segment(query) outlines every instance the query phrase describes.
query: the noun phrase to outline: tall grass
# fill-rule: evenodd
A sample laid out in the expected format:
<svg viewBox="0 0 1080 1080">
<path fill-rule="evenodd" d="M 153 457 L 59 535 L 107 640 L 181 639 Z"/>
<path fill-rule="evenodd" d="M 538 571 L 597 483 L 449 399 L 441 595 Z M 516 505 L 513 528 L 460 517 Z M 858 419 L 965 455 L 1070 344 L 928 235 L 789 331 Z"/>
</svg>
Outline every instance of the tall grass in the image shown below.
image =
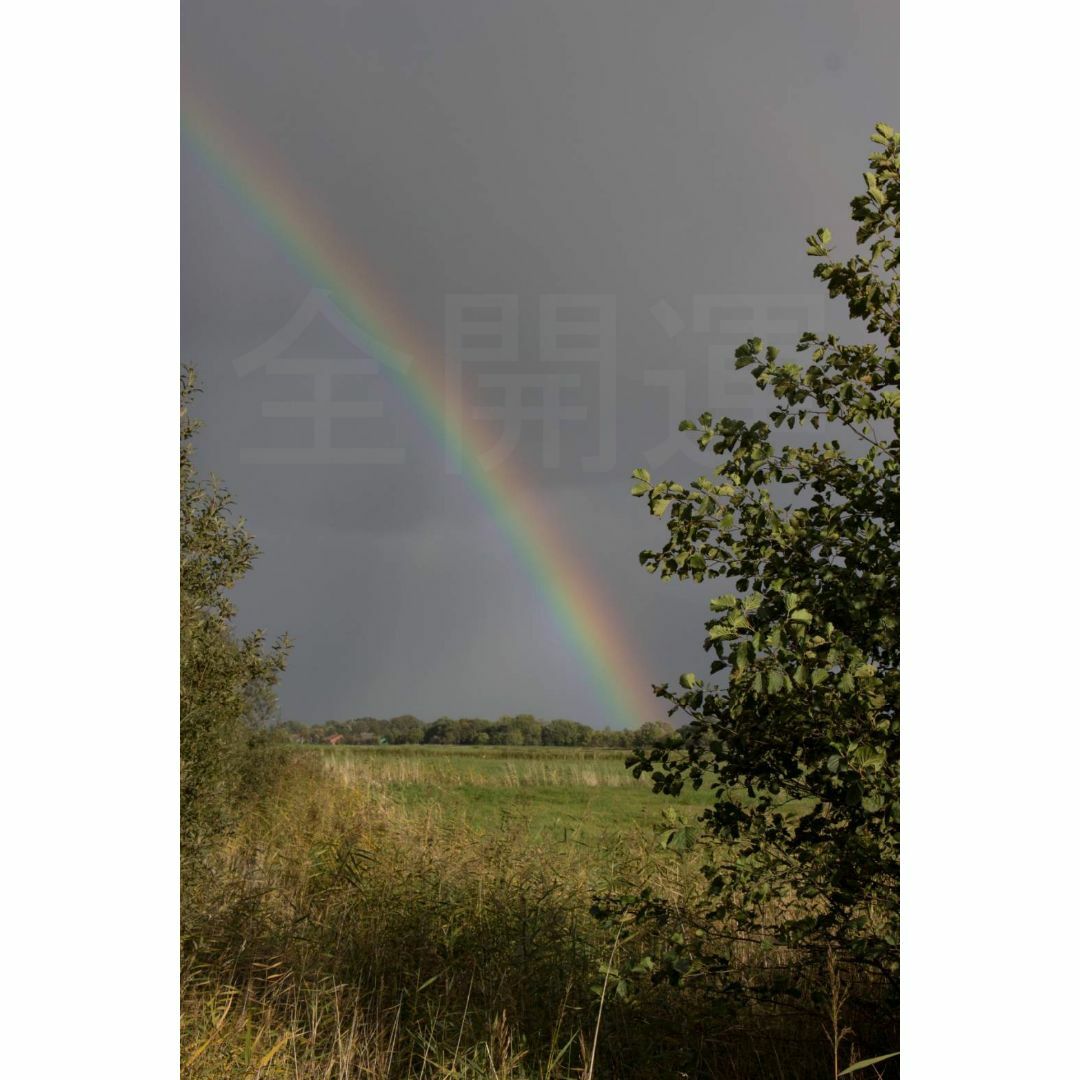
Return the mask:
<svg viewBox="0 0 1080 1080">
<path fill-rule="evenodd" d="M 487 831 L 439 811 L 438 803 L 395 799 L 388 775 L 428 766 L 414 756 L 360 754 L 298 753 L 273 790 L 255 804 L 216 854 L 212 869 L 185 894 L 182 1049 L 183 1073 L 192 1080 L 238 1077 L 522 1078 L 751 1077 L 801 1078 L 833 1075 L 833 1054 L 819 1016 L 791 1009 L 727 1007 L 714 985 L 680 987 L 623 977 L 642 958 L 663 946 L 642 927 L 605 927 L 589 913 L 594 893 L 632 889 L 644 882 L 687 912 L 702 900 L 697 855 L 661 853 L 651 832 L 632 829 L 585 842 L 538 837 L 527 822 L 509 816 Z M 578 769 L 577 783 L 589 786 L 588 764 L 568 759 L 560 763 L 536 762 L 538 770 Z M 520 782 L 532 763 L 502 756 L 495 766 L 513 765 Z"/>
<path fill-rule="evenodd" d="M 533 833 L 553 841 L 609 844 L 627 832 L 650 830 L 660 806 L 647 779 L 635 779 L 625 766 L 626 751 L 535 747 L 515 748 L 408 747 L 303 748 L 343 783 L 365 789 L 371 797 L 438 815 L 448 826 L 456 821 L 488 831 L 504 826 L 510 816 L 527 825 Z M 677 803 L 692 814 L 708 802 L 709 793 L 688 791 Z"/>
<path fill-rule="evenodd" d="M 480 785 L 500 787 L 551 786 L 570 789 L 581 786 L 630 788 L 646 792 L 650 788 L 646 781 L 634 778 L 624 765 L 628 752 L 620 750 L 578 750 L 567 748 L 516 748 L 383 746 L 379 747 L 350 747 L 307 751 L 322 755 L 327 768 L 334 774 L 355 783 L 428 783 L 440 789 L 462 785 Z"/>
</svg>

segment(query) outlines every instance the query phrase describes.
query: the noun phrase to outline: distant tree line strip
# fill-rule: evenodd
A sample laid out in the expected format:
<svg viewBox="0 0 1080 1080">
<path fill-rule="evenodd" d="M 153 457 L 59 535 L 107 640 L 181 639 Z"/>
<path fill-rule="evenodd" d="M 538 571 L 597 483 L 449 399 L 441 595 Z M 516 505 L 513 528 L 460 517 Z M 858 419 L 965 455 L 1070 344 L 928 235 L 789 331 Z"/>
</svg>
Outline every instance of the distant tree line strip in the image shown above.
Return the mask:
<svg viewBox="0 0 1080 1080">
<path fill-rule="evenodd" d="M 277 724 L 276 730 L 283 732 L 295 742 L 311 744 L 347 745 L 385 745 L 543 746 L 614 748 L 630 748 L 663 740 L 671 736 L 675 730 L 667 722 L 650 722 L 633 729 L 596 729 L 582 723 L 565 719 L 541 720 L 529 714 L 505 716 L 496 721 L 480 718 L 440 718 L 427 723 L 409 714 L 386 719 L 364 717 L 315 725 L 305 725 L 295 720 Z"/>
</svg>

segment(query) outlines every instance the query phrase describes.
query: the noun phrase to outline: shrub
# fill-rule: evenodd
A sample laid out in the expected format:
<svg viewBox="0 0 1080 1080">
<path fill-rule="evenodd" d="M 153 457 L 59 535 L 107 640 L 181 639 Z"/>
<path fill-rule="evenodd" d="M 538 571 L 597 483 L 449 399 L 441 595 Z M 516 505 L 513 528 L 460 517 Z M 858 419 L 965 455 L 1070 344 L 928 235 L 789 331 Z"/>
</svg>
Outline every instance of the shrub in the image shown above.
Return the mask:
<svg viewBox="0 0 1080 1080">
<path fill-rule="evenodd" d="M 261 630 L 239 638 L 232 631 L 233 608 L 227 593 L 249 569 L 258 551 L 242 520 L 232 521 L 230 495 L 215 478 L 203 483 L 195 468 L 193 438 L 200 425 L 190 416 L 190 405 L 198 388 L 194 371 L 188 367 L 181 382 L 180 481 L 180 797 L 182 868 L 189 869 L 191 859 L 227 826 L 240 795 L 266 776 L 273 748 L 280 743 L 258 733 L 257 721 L 273 711 L 269 704 L 278 675 L 284 668 L 289 642 L 283 637 L 267 652 Z"/>
</svg>

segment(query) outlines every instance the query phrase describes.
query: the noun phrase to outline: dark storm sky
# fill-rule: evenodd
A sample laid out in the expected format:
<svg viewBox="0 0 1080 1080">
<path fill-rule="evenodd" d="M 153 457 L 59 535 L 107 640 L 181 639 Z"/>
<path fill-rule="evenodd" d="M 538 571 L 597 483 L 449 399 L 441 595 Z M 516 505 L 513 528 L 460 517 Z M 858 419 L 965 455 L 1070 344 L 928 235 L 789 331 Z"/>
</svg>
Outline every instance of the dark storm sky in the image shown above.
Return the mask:
<svg viewBox="0 0 1080 1080">
<path fill-rule="evenodd" d="M 730 353 L 752 331 L 785 346 L 814 320 L 843 331 L 846 313 L 815 288 L 802 237 L 823 224 L 850 245 L 849 199 L 858 191 L 874 122 L 898 122 L 899 16 L 897 3 L 755 0 L 738 3 L 618 0 L 384 0 L 186 0 L 182 8 L 185 81 L 231 125 L 268 145 L 302 196 L 331 220 L 343 244 L 360 254 L 415 327 L 441 350 L 447 340 L 447 296 L 497 294 L 517 297 L 520 324 L 502 359 L 464 365 L 467 402 L 496 409 L 508 402 L 505 376 L 563 377 L 561 400 L 579 412 L 552 420 L 546 443 L 540 420 L 526 418 L 510 455 L 641 655 L 643 669 L 624 676 L 645 684 L 708 668 L 700 647 L 711 587 L 662 583 L 638 568 L 637 551 L 663 542 L 664 529 L 627 490 L 634 466 L 683 482 L 705 471 L 705 460 L 682 448 L 665 458 L 672 416 L 762 409 L 730 368 Z M 201 463 L 225 478 L 264 553 L 237 593 L 241 625 L 289 632 L 297 643 L 280 694 L 285 718 L 316 722 L 367 714 L 565 716 L 596 724 L 626 722 L 605 707 L 493 522 L 400 390 L 383 374 L 345 374 L 333 381 L 332 400 L 381 402 L 382 416 L 332 421 L 332 447 L 384 447 L 403 459 L 385 464 L 253 460 L 266 448 L 314 451 L 314 421 L 270 416 L 276 402 L 313 401 L 313 378 L 260 368 L 241 376 L 234 362 L 260 348 L 288 359 L 352 359 L 363 354 L 318 316 L 287 348 L 276 336 L 305 305 L 314 283 L 196 155 L 184 149 L 182 351 L 203 377 Z M 541 352 L 544 296 L 603 296 L 616 321 L 611 356 L 594 364 Z"/>
</svg>

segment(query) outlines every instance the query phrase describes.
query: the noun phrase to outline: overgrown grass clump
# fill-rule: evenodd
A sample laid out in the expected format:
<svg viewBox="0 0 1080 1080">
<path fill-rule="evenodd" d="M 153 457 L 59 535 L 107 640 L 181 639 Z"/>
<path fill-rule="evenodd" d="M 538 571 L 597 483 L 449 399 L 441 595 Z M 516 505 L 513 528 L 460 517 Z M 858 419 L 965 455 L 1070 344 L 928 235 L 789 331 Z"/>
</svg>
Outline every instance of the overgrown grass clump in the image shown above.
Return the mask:
<svg viewBox="0 0 1080 1080">
<path fill-rule="evenodd" d="M 529 1077 L 803 1077 L 832 1075 L 832 1053 L 813 1010 L 727 1003 L 714 980 L 678 986 L 652 978 L 645 958 L 659 955 L 679 927 L 599 921 L 591 911 L 596 895 L 633 891 L 644 883 L 686 917 L 685 933 L 695 933 L 691 914 L 704 903 L 703 853 L 662 851 L 652 827 L 604 828 L 607 811 L 560 838 L 525 812 L 471 814 L 443 795 L 470 784 L 513 800 L 517 792 L 558 787 L 566 804 L 589 792 L 627 792 L 653 802 L 658 819 L 664 804 L 640 784 L 591 784 L 584 757 L 475 756 L 476 770 L 444 768 L 440 778 L 423 775 L 436 755 L 412 753 L 422 779 L 395 780 L 394 764 L 411 768 L 409 754 L 297 752 L 273 788 L 250 807 L 185 899 L 182 1058 L 185 1076 L 197 1080 L 225 1077 Z M 500 783 L 491 765 L 549 768 L 548 783 Z M 418 798 L 410 783 L 430 783 L 430 799 Z"/>
</svg>

